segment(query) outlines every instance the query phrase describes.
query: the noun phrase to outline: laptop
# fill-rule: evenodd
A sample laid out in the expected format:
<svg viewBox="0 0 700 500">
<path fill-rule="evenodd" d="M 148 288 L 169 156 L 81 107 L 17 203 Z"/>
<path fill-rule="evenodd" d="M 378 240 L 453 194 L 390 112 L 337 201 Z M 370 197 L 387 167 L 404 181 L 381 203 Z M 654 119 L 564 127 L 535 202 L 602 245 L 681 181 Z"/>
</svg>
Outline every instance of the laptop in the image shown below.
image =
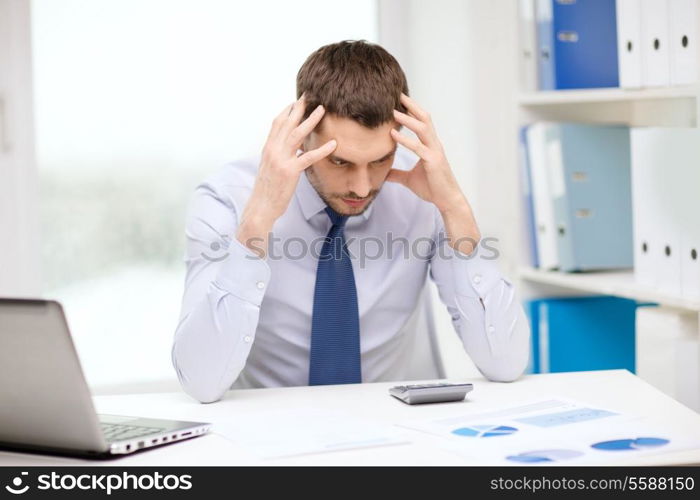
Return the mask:
<svg viewBox="0 0 700 500">
<path fill-rule="evenodd" d="M 62 307 L 58 302 L 49 300 L 17 299 L 0 299 L 0 448 L 100 458 L 122 455 L 203 435 L 211 429 L 209 423 L 165 420 L 125 416 L 97 414 L 70 333 Z"/>
</svg>

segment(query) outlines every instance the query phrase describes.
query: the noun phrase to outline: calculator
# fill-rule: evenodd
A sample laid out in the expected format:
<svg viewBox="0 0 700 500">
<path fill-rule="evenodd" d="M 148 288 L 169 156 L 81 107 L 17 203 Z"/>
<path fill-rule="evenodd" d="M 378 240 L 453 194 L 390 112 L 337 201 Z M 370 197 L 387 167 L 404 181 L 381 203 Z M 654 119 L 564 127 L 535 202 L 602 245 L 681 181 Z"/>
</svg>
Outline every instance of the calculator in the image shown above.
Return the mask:
<svg viewBox="0 0 700 500">
<path fill-rule="evenodd" d="M 460 401 L 464 399 L 467 393 L 473 390 L 473 384 L 469 383 L 437 383 L 433 384 L 421 384 L 396 386 L 389 389 L 390 395 L 410 405 L 416 404 L 449 402 Z"/>
</svg>

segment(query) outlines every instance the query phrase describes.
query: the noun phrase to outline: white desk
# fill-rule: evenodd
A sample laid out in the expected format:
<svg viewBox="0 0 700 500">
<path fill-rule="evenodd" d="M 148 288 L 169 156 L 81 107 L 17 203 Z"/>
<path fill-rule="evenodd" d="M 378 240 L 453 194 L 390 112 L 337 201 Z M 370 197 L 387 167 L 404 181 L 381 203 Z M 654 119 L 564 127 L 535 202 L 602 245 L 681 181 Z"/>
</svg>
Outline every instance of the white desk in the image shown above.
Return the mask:
<svg viewBox="0 0 700 500">
<path fill-rule="evenodd" d="M 472 380 L 476 387 L 465 402 L 439 405 L 408 406 L 388 396 L 387 389 L 395 383 L 385 383 L 339 386 L 326 386 L 230 391 L 222 402 L 206 405 L 199 404 L 183 393 L 146 394 L 95 397 L 98 412 L 200 421 L 220 421 L 230 415 L 284 408 L 309 408 L 337 410 L 391 424 L 415 418 L 432 418 L 469 413 L 481 413 L 493 407 L 506 405 L 510 402 L 553 394 L 650 417 L 700 439 L 700 415 L 677 402 L 625 370 L 600 371 L 526 376 L 513 383 L 492 383 L 480 378 Z M 443 439 L 415 431 L 413 442 L 408 444 L 318 454 L 263 461 L 222 436 L 214 434 L 151 450 L 116 460 L 97 461 L 27 454 L 0 452 L 0 465 L 35 466 L 84 465 L 148 466 L 265 464 L 274 465 L 477 465 L 436 446 L 436 440 Z M 700 464 L 700 449 L 639 458 L 625 465 Z"/>
</svg>

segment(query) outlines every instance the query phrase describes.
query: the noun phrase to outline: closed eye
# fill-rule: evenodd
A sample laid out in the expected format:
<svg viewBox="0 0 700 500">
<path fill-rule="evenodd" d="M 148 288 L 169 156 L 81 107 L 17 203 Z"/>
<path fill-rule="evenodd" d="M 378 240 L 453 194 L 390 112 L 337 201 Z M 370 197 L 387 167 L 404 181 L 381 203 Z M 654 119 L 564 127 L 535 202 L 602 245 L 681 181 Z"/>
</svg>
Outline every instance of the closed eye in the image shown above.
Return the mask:
<svg viewBox="0 0 700 500">
<path fill-rule="evenodd" d="M 336 166 L 345 166 L 352 165 L 352 163 L 348 161 L 341 158 L 332 156 L 327 159 L 332 164 Z M 385 164 L 390 161 L 393 161 L 394 153 L 392 153 L 381 159 L 371 162 L 370 161 L 370 165 L 375 166 L 380 166 Z"/>
<path fill-rule="evenodd" d="M 393 159 L 393 155 L 389 155 L 391 156 L 386 157 L 375 162 L 373 162 L 373 164 L 378 165 L 382 165 L 389 161 Z"/>
</svg>

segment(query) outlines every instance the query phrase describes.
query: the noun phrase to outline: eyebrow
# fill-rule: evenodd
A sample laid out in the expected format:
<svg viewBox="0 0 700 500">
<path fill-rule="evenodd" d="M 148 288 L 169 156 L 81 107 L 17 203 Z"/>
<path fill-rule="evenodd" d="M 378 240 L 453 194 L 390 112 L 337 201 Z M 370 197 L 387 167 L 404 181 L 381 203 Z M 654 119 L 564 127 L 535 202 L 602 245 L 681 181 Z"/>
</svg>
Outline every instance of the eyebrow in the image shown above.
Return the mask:
<svg viewBox="0 0 700 500">
<path fill-rule="evenodd" d="M 328 158 L 333 161 L 337 161 L 344 162 L 351 165 L 354 165 L 354 162 L 345 159 L 336 155 L 331 154 Z M 385 155 L 378 159 L 370 162 L 368 163 L 375 163 L 380 162 L 395 154 L 397 150 L 397 146 L 394 149 Z"/>
</svg>

